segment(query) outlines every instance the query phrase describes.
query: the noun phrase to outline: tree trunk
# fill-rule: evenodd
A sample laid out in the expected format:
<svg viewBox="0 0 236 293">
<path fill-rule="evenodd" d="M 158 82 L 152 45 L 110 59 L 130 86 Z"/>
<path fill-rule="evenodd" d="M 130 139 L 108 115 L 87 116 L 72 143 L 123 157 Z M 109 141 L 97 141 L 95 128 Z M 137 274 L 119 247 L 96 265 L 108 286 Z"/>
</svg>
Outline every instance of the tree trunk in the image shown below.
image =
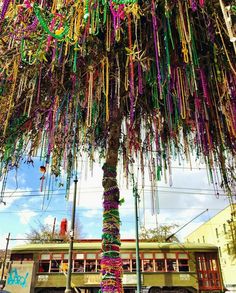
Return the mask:
<svg viewBox="0 0 236 293">
<path fill-rule="evenodd" d="M 123 271 L 122 266 L 122 261 L 120 257 L 120 231 L 119 202 L 120 193 L 117 184 L 117 171 L 116 173 L 118 158 L 119 142 L 121 130 L 121 118 L 111 119 L 109 126 L 109 133 L 107 149 L 106 160 L 103 166 L 103 185 L 104 189 L 103 200 L 103 223 L 102 246 L 103 255 L 101 262 L 101 270 L 102 274 L 101 291 L 105 293 L 109 293 L 113 292 L 118 293 L 123 292 L 122 281 L 122 275 Z"/>
</svg>

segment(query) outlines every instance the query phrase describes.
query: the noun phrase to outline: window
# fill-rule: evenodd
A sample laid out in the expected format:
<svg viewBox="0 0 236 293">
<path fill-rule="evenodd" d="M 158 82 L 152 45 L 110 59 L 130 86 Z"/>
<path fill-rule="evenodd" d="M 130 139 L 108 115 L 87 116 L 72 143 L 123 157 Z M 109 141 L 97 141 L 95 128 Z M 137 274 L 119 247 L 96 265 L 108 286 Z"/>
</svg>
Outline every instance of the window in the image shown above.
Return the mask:
<svg viewBox="0 0 236 293">
<path fill-rule="evenodd" d="M 226 224 L 224 222 L 223 227 L 224 234 L 227 234 Z"/>
<path fill-rule="evenodd" d="M 177 269 L 176 254 L 174 253 L 166 253 L 166 257 L 167 271 L 177 271 Z"/>
<path fill-rule="evenodd" d="M 219 238 L 219 235 L 217 227 L 215 230 L 216 234 L 216 237 Z"/>
<path fill-rule="evenodd" d="M 50 260 L 50 254 L 42 254 L 41 256 L 41 260 Z"/>
<path fill-rule="evenodd" d="M 86 256 L 85 271 L 88 272 L 96 272 L 96 254 L 94 253 L 88 253 Z"/>
<path fill-rule="evenodd" d="M 219 256 L 222 257 L 222 254 L 221 247 L 219 247 Z"/>
<path fill-rule="evenodd" d="M 79 273 L 84 272 L 84 260 L 74 260 L 74 272 L 81 272 Z"/>
<path fill-rule="evenodd" d="M 143 271 L 146 272 L 150 271 L 154 271 L 153 260 L 149 259 L 151 260 L 143 260 Z"/>
<path fill-rule="evenodd" d="M 63 259 L 65 260 L 61 261 L 60 268 L 60 272 L 64 273 L 67 272 L 68 268 L 68 260 Z"/>
<path fill-rule="evenodd" d="M 153 253 L 143 253 L 142 266 L 142 270 L 145 272 L 149 272 L 154 271 L 154 266 Z"/>
<path fill-rule="evenodd" d="M 231 245 L 227 244 L 227 251 L 230 256 L 231 253 L 230 246 Z"/>
<path fill-rule="evenodd" d="M 178 253 L 178 271 L 189 271 L 189 267 L 188 260 L 189 258 L 187 253 Z"/>
<path fill-rule="evenodd" d="M 123 264 L 123 268 L 124 272 L 129 272 L 131 268 L 130 263 L 130 254 L 128 253 L 121 253 L 120 256 L 122 259 Z"/>
<path fill-rule="evenodd" d="M 155 271 L 166 271 L 165 264 L 165 254 L 163 253 L 156 253 L 154 254 L 155 258 Z"/>
<path fill-rule="evenodd" d="M 86 260 L 85 271 L 88 272 L 95 272 L 96 270 L 96 260 Z"/>
<path fill-rule="evenodd" d="M 123 262 L 123 268 L 124 272 L 130 272 L 130 260 L 128 259 L 124 259 Z"/>
<path fill-rule="evenodd" d="M 178 260 L 178 265 L 179 271 L 189 271 L 189 269 L 188 260 L 180 259 L 182 260 Z"/>
<path fill-rule="evenodd" d="M 59 272 L 61 264 L 61 260 L 51 260 L 51 265 L 50 272 Z"/>
<path fill-rule="evenodd" d="M 84 259 L 84 254 L 76 254 L 75 258 L 78 259 Z"/>
<path fill-rule="evenodd" d="M 50 254 L 42 254 L 40 257 L 39 263 L 38 272 L 42 273 L 45 272 L 49 272 L 50 270 Z"/>
<path fill-rule="evenodd" d="M 61 269 L 62 259 L 62 255 L 60 254 L 52 254 L 51 266 L 50 271 L 53 272 L 59 272 Z"/>
<path fill-rule="evenodd" d="M 12 254 L 11 256 L 11 260 L 16 261 L 32 261 L 33 259 L 33 254 L 31 253 L 27 253 L 25 254 Z"/>
<path fill-rule="evenodd" d="M 165 271 L 166 270 L 165 267 L 165 260 L 163 259 L 159 259 L 155 260 L 155 271 Z"/>
<path fill-rule="evenodd" d="M 132 272 L 136 272 L 136 254 L 132 254 L 131 259 L 132 257 L 131 262 L 131 270 Z"/>
<path fill-rule="evenodd" d="M 205 237 L 203 236 L 202 235 L 203 243 L 205 243 Z"/>
</svg>

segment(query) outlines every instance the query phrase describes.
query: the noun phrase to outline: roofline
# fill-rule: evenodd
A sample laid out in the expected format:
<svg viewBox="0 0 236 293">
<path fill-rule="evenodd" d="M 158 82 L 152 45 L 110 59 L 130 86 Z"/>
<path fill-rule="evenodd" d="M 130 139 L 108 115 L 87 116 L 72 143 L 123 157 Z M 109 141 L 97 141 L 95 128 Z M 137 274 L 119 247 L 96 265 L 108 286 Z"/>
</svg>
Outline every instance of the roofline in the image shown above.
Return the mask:
<svg viewBox="0 0 236 293">
<path fill-rule="evenodd" d="M 197 230 L 201 228 L 201 227 L 205 225 L 220 214 L 220 213 L 224 212 L 224 211 L 232 206 L 235 208 L 235 212 L 236 210 L 236 203 L 231 203 L 233 204 L 230 204 L 223 209 L 221 210 L 212 217 L 207 221 L 203 223 L 197 228 L 190 233 L 186 236 L 183 238 L 186 239 L 192 235 L 192 234 L 196 233 Z"/>
<path fill-rule="evenodd" d="M 167 243 L 149 242 L 145 242 L 141 241 L 139 245 L 140 250 L 200 250 L 217 250 L 218 248 L 215 244 L 192 243 L 187 243 L 189 242 L 181 243 Z M 54 244 L 56 243 L 38 244 L 27 244 L 14 247 L 11 249 L 11 253 L 22 251 L 30 251 L 51 250 L 49 251 L 57 250 L 61 250 L 61 251 L 69 249 L 69 242 L 65 243 L 60 243 Z M 101 250 L 101 240 L 95 240 L 94 238 L 92 242 L 88 239 L 80 242 L 74 242 L 74 250 Z M 121 250 L 126 250 L 130 249 L 135 250 L 135 240 L 131 239 L 127 241 L 122 241 L 121 246 Z M 87 247 L 88 242 L 89 243 L 93 244 L 89 247 Z"/>
</svg>

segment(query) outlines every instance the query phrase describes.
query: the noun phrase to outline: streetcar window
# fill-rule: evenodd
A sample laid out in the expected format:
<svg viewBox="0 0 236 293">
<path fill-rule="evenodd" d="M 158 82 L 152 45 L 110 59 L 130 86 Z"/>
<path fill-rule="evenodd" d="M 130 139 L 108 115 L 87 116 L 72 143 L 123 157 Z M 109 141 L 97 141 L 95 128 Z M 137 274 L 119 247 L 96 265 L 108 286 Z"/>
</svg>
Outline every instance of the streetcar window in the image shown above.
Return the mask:
<svg viewBox="0 0 236 293">
<path fill-rule="evenodd" d="M 61 260 L 62 259 L 62 255 L 60 254 L 53 254 L 52 257 L 53 260 Z"/>
<path fill-rule="evenodd" d="M 129 259 L 130 258 L 130 254 L 128 253 L 121 253 L 120 256 L 122 259 Z"/>
<path fill-rule="evenodd" d="M 87 254 L 86 258 L 89 259 L 96 259 L 96 254 Z"/>
<path fill-rule="evenodd" d="M 68 268 L 68 260 L 63 260 L 62 262 L 61 260 L 60 268 L 60 272 L 64 273 L 67 272 Z"/>
<path fill-rule="evenodd" d="M 69 256 L 69 254 L 64 254 L 64 260 L 68 260 Z"/>
<path fill-rule="evenodd" d="M 97 272 L 100 272 L 101 268 L 101 263 L 100 265 L 101 260 L 99 258 L 97 261 Z"/>
<path fill-rule="evenodd" d="M 130 271 L 130 260 L 128 259 L 124 259 L 123 262 L 123 270 L 126 271 Z"/>
<path fill-rule="evenodd" d="M 167 259 L 167 271 L 177 271 L 177 269 L 176 260 L 171 259 Z"/>
<path fill-rule="evenodd" d="M 156 259 L 155 262 L 155 271 L 165 271 L 165 263 L 164 259 Z"/>
<path fill-rule="evenodd" d="M 38 272 L 49 272 L 50 264 L 50 260 L 41 260 L 40 259 L 39 264 Z"/>
<path fill-rule="evenodd" d="M 155 253 L 155 259 L 164 259 L 165 257 L 164 258 L 164 253 Z"/>
<path fill-rule="evenodd" d="M 188 259 L 188 254 L 186 253 L 178 253 L 178 259 Z"/>
<path fill-rule="evenodd" d="M 136 272 L 136 259 L 132 259 L 132 272 Z"/>
<path fill-rule="evenodd" d="M 94 260 L 86 260 L 86 264 L 85 269 L 86 272 L 95 272 L 96 270 L 96 261 Z"/>
<path fill-rule="evenodd" d="M 76 254 L 76 259 L 84 259 L 84 254 Z"/>
<path fill-rule="evenodd" d="M 166 258 L 171 259 L 175 259 L 176 258 L 176 254 L 174 253 L 166 253 Z"/>
<path fill-rule="evenodd" d="M 153 271 L 153 260 L 143 260 L 143 271 L 147 272 L 148 271 Z"/>
<path fill-rule="evenodd" d="M 84 260 L 75 260 L 74 263 L 74 272 L 84 272 Z"/>
<path fill-rule="evenodd" d="M 51 263 L 51 270 L 49 271 L 54 272 L 59 272 L 59 271 L 61 264 L 61 260 L 52 260 Z"/>
<path fill-rule="evenodd" d="M 189 269 L 188 258 L 189 258 L 187 253 L 178 253 L 178 271 L 189 271 Z"/>
<path fill-rule="evenodd" d="M 179 259 L 178 262 L 179 271 L 189 271 L 189 269 L 188 260 L 186 259 Z"/>
<path fill-rule="evenodd" d="M 33 254 L 28 253 L 26 254 L 12 254 L 11 256 L 11 260 L 16 261 L 31 261 L 33 258 Z"/>
<path fill-rule="evenodd" d="M 176 256 L 176 254 L 174 253 L 166 253 L 166 255 L 167 261 L 166 259 L 167 267 L 167 271 L 177 271 Z"/>
<path fill-rule="evenodd" d="M 153 254 L 151 253 L 144 253 L 143 256 L 144 259 L 152 259 L 153 258 Z"/>
<path fill-rule="evenodd" d="M 41 256 L 41 260 L 49 260 L 50 258 L 50 254 L 42 254 Z"/>
</svg>

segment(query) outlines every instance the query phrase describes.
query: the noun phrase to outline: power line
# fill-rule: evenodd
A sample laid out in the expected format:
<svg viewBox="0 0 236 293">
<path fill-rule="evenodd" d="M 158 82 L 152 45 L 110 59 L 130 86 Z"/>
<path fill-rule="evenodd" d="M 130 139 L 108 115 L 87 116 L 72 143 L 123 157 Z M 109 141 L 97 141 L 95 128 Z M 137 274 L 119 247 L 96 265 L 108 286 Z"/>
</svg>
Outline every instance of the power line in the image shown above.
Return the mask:
<svg viewBox="0 0 236 293">
<path fill-rule="evenodd" d="M 157 184 L 157 189 L 162 188 L 166 189 L 170 189 L 170 191 L 174 189 L 195 190 L 211 191 L 215 191 L 215 189 L 211 188 L 198 188 L 186 187 L 182 187 L 158 186 Z M 38 190 L 31 190 L 25 189 L 27 190 L 5 191 L 4 190 L 4 194 L 7 193 L 25 193 L 27 192 L 31 193 L 36 192 L 40 192 L 38 188 Z M 88 191 L 93 190 L 102 190 L 103 192 L 103 188 L 99 186 L 95 187 L 92 187 L 88 188 L 80 187 L 80 190 L 82 190 L 84 189 Z M 50 190 L 45 190 L 42 192 L 53 192 L 62 191 L 66 191 L 66 189 L 52 189 Z M 145 185 L 145 187 L 151 187 L 151 185 Z M 143 187 L 141 186 L 143 185 L 138 185 L 139 188 Z M 130 189 L 124 188 L 128 190 Z M 122 187 L 119 188 L 122 189 Z"/>
<path fill-rule="evenodd" d="M 154 191 L 161 195 L 161 193 L 167 193 L 170 195 L 180 194 L 187 195 L 209 196 L 229 197 L 227 194 L 214 192 L 215 193 L 208 193 L 196 191 L 195 192 L 193 191 L 190 192 L 186 191 L 166 190 L 154 189 Z M 31 194 L 23 195 L 25 194 L 19 195 L 8 195 L 2 197 L 4 198 L 19 198 L 32 197 L 30 198 L 37 197 L 47 197 L 48 195 L 48 192 L 47 194 L 43 193 L 45 194 Z M 81 191 L 80 189 L 80 195 L 89 193 L 91 195 L 89 196 L 94 196 L 94 194 L 102 193 L 104 191 Z M 52 193 L 48 196 L 52 196 L 54 197 L 58 196 L 58 197 L 67 195 L 65 194 L 67 193 Z M 145 193 L 149 192 L 153 192 L 153 190 L 152 189 L 144 189 L 143 192 Z M 71 193 L 68 194 L 71 195 Z"/>
<path fill-rule="evenodd" d="M 65 209 L 61 210 L 57 210 L 57 209 L 55 210 L 46 210 L 48 211 L 40 210 L 24 210 L 24 213 L 33 213 L 31 212 L 40 213 L 45 212 L 49 213 L 56 212 L 68 212 L 70 211 Z M 163 208 L 162 206 L 161 210 L 202 210 L 202 207 L 188 208 L 190 207 L 182 208 Z M 20 213 L 19 209 L 18 211 L 2 211 L 1 214 L 16 213 Z M 80 208 L 76 207 L 80 210 L 85 211 L 94 210 L 94 208 Z M 211 211 L 220 211 L 223 209 L 217 208 L 212 208 L 207 210 Z M 122 210 L 133 210 L 133 208 L 122 208 Z M 104 209 L 100 208 L 96 208 L 96 211 L 101 211 Z M 145 210 L 152 210 L 151 206 L 150 208 L 145 208 Z"/>
</svg>

